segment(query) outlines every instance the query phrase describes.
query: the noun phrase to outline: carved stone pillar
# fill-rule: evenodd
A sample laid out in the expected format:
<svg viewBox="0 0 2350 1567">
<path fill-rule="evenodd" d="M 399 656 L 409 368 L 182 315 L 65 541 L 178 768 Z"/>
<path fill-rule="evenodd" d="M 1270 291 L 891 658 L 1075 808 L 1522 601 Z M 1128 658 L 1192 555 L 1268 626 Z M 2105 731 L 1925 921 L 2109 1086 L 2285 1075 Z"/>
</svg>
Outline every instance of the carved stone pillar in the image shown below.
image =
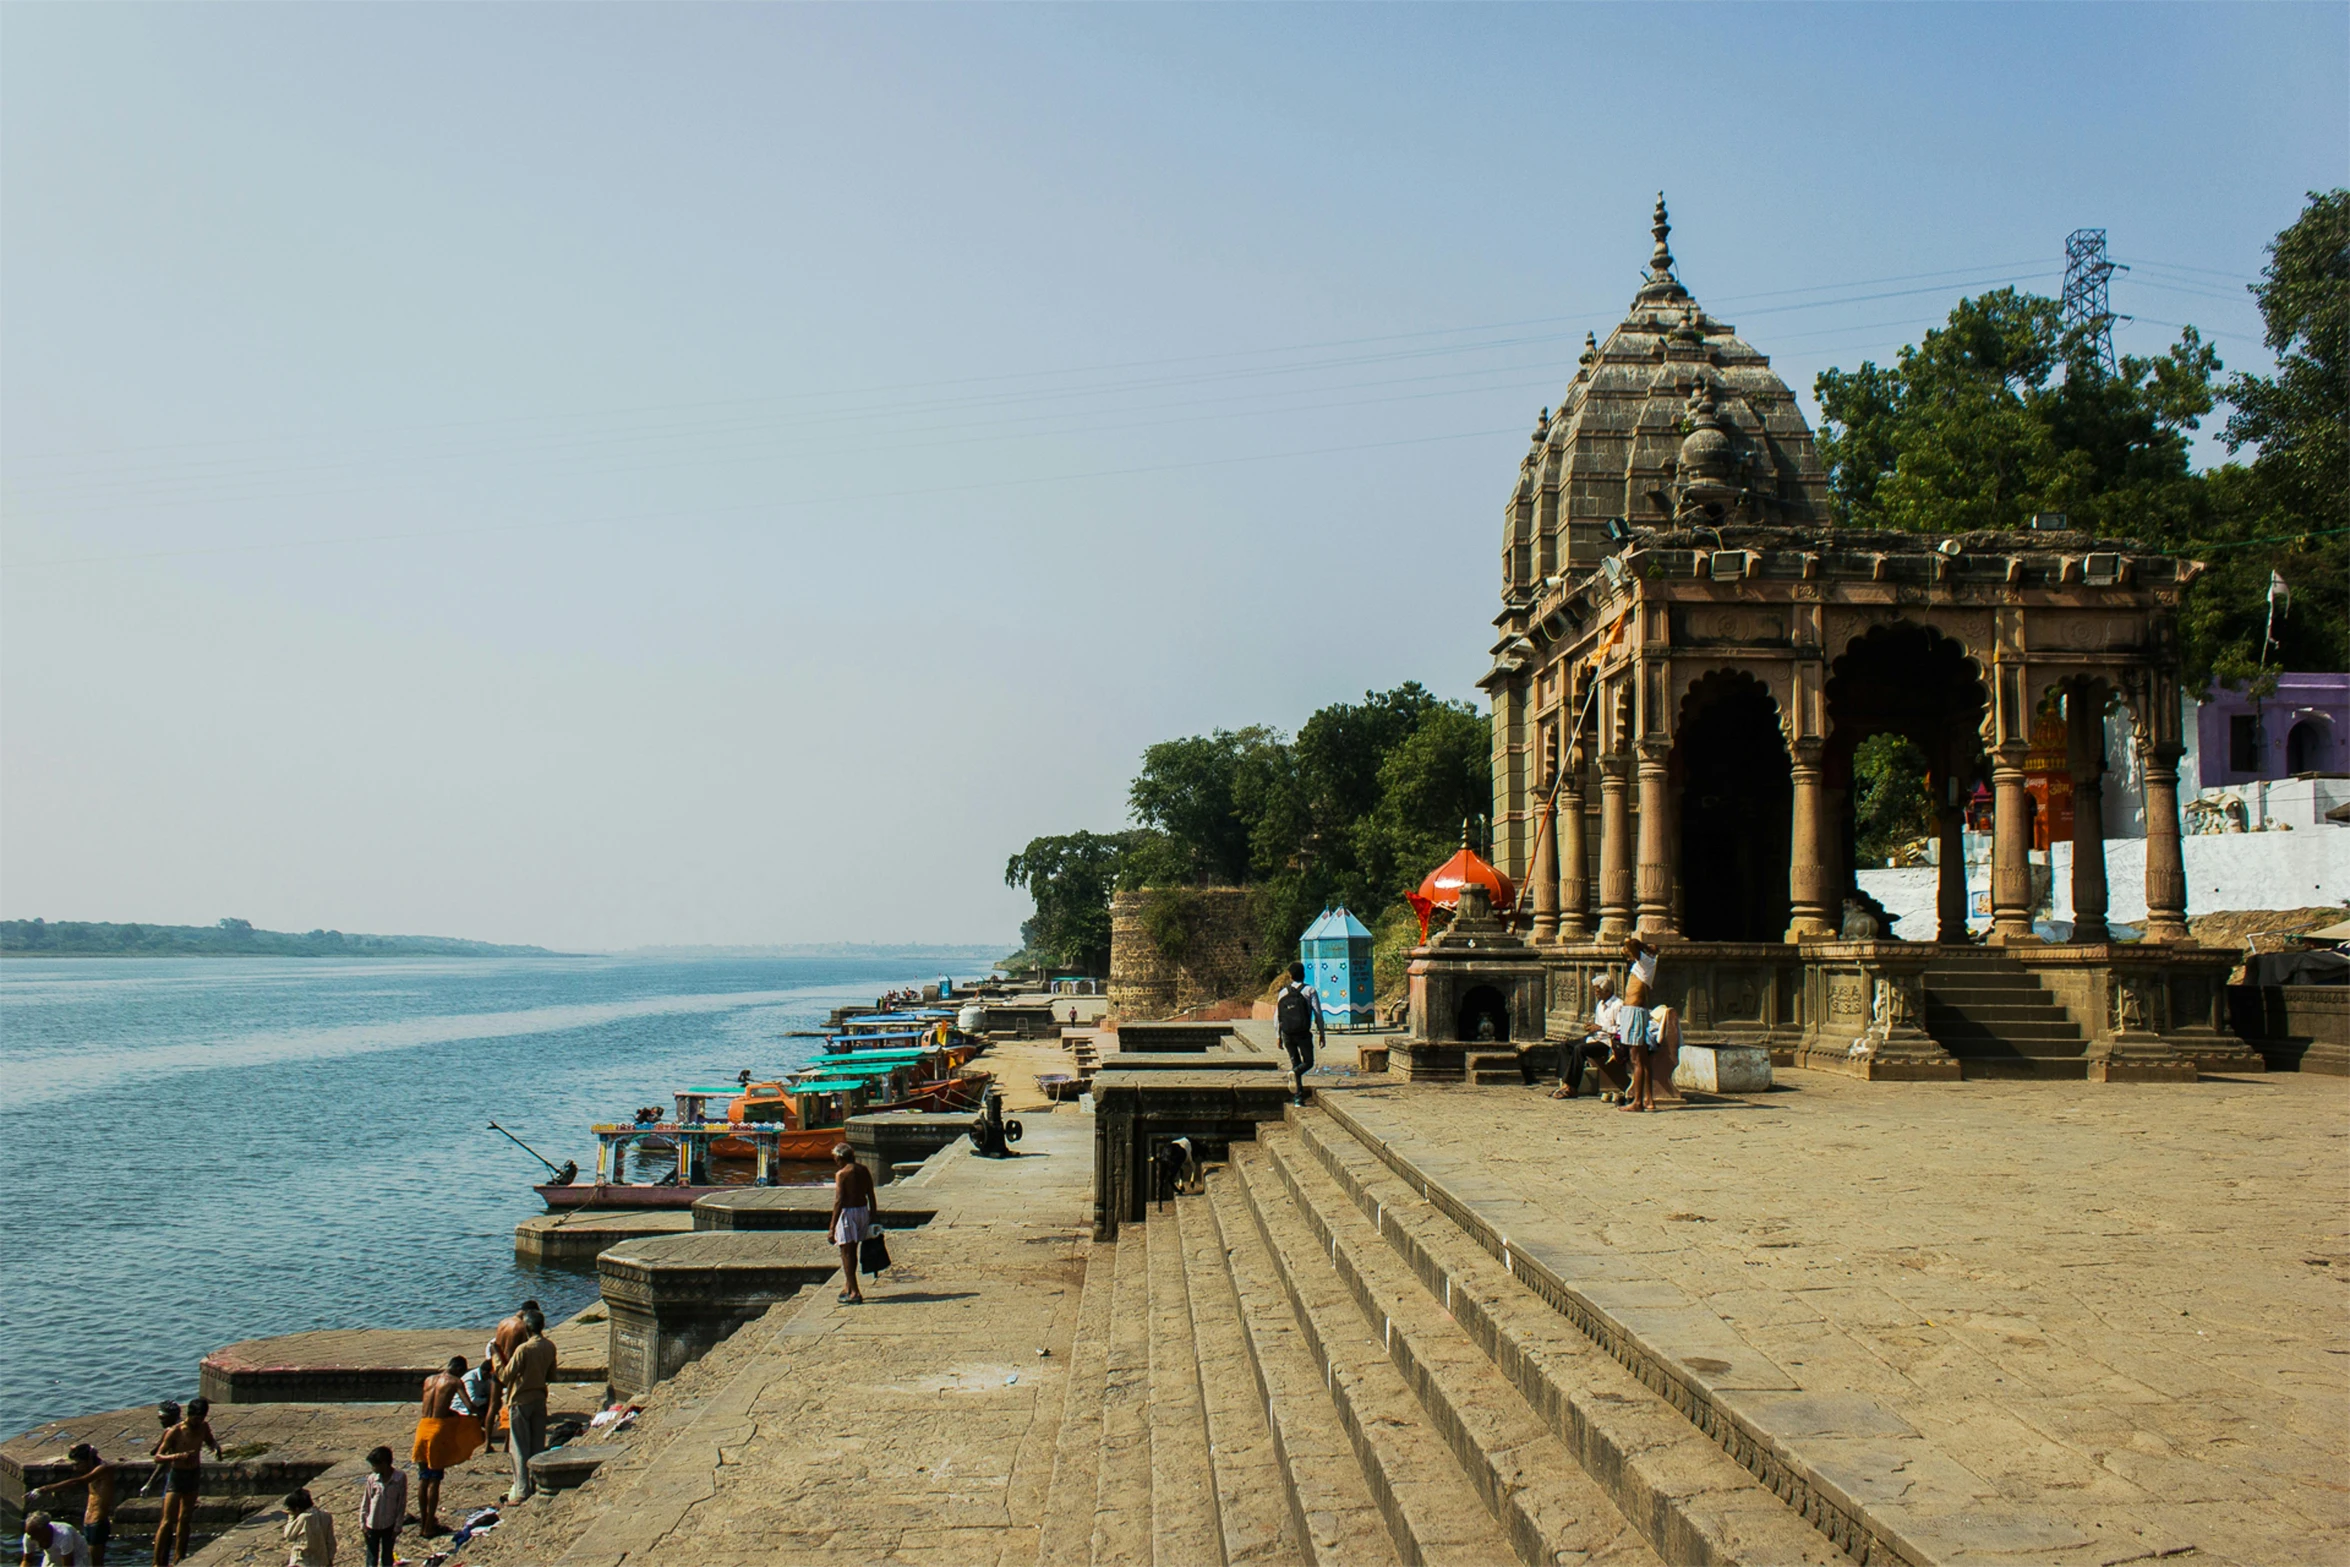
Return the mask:
<svg viewBox="0 0 2350 1567">
<path fill-rule="evenodd" d="M 1812 739 L 1795 742 L 1789 749 L 1792 791 L 1791 847 L 1789 868 L 1790 924 L 1784 939 L 1793 942 L 1834 937 L 1839 929 L 1831 881 L 1833 873 L 1821 762 L 1822 741 Z"/>
<path fill-rule="evenodd" d="M 1531 800 L 1533 811 L 1533 849 L 1529 875 L 1532 903 L 1531 939 L 1539 943 L 1555 942 L 1559 928 L 1559 887 L 1557 842 L 1553 802 L 1536 793 Z"/>
<path fill-rule="evenodd" d="M 2174 742 L 2151 746 L 2144 754 L 2144 796 L 2146 823 L 2145 941 L 2180 942 L 2190 939 L 2186 918 L 2187 895 L 2178 804 L 2178 764 L 2185 747 Z"/>
<path fill-rule="evenodd" d="M 2029 817 L 2031 806 L 2023 765 L 2029 748 L 2023 741 L 2004 744 L 1994 754 L 1992 773 L 1994 816 L 1994 838 L 1991 883 L 1993 922 L 1990 940 L 1994 945 L 2032 940 L 2032 882 L 2029 858 Z"/>
<path fill-rule="evenodd" d="M 1965 944 L 1969 941 L 1967 877 L 1963 838 L 1964 812 L 1961 806 L 1945 804 L 1937 809 L 1937 824 L 1939 872 L 1937 886 L 1937 941 L 1944 944 Z M 1945 798 L 1951 792 L 1945 783 Z"/>
<path fill-rule="evenodd" d="M 1609 941 L 1631 933 L 1633 908 L 1632 848 L 1628 790 L 1630 758 L 1620 755 L 1601 757 L 1600 938 Z"/>
<path fill-rule="evenodd" d="M 2077 692 L 2068 698 L 2070 773 L 2072 785 L 2073 835 L 2072 889 L 2074 910 L 2073 943 L 2104 943 L 2110 939 L 2107 923 L 2108 887 L 2103 844 L 2102 780 L 2105 769 L 2102 715 L 2092 710 L 2092 703 Z"/>
<path fill-rule="evenodd" d="M 1638 902 L 1637 929 L 1644 934 L 1677 934 L 1672 902 L 1677 869 L 1671 803 L 1669 796 L 1668 745 L 1645 740 L 1639 748 L 1638 779 L 1640 798 L 1637 891 Z"/>
<path fill-rule="evenodd" d="M 1591 899 L 1585 807 L 1585 779 L 1579 767 L 1568 774 L 1560 798 L 1557 814 L 1559 845 L 1561 897 L 1560 938 L 1567 941 L 1582 941 L 1592 934 Z"/>
</svg>

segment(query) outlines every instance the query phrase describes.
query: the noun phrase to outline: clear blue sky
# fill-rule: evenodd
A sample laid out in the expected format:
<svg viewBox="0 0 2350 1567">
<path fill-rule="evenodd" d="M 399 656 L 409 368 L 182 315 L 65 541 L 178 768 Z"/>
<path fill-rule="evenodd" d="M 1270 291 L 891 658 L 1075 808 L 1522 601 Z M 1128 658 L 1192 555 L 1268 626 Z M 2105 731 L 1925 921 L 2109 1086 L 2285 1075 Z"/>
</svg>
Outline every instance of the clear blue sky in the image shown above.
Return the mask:
<svg viewBox="0 0 2350 1567">
<path fill-rule="evenodd" d="M 1118 826 L 1133 761 L 1151 739 L 1259 721 L 1291 728 L 1317 705 L 1410 678 L 1471 698 L 1496 599 L 1499 512 L 1535 409 L 1558 399 L 1584 334 L 1620 316 L 1644 259 L 1652 195 L 1670 193 L 1684 280 L 1806 392 L 1820 368 L 1888 356 L 1969 292 L 2013 281 L 2055 292 L 2068 230 L 2110 229 L 2125 347 L 2151 352 L 2196 321 L 2233 366 L 2264 363 L 2245 284 L 2308 190 L 2350 179 L 2350 11 L 2340 6 L 1626 7 L 16 7 L 0 26 L 0 913 L 451 933 L 554 944 L 1009 938 L 1026 902 L 1000 885 L 1002 861 L 1035 833 Z"/>
</svg>

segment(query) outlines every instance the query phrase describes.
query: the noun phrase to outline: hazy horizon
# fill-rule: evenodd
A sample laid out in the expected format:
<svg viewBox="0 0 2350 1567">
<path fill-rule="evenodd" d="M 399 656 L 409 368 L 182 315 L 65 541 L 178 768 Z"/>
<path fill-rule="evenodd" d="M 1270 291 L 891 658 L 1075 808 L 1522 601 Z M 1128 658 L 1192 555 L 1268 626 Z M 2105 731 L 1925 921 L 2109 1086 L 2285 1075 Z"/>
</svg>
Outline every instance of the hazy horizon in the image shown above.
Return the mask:
<svg viewBox="0 0 2350 1567">
<path fill-rule="evenodd" d="M 1649 205 L 1667 191 L 1682 279 L 1795 386 L 1913 341 L 1962 295 L 2010 284 L 2055 293 L 2069 230 L 2108 228 L 2124 351 L 2157 352 L 2194 321 L 2233 369 L 2267 366 L 2247 285 L 2309 191 L 2350 181 L 2350 12 L 2338 7 L 7 7 L 0 27 L 0 915 L 421 933 L 552 947 L 990 944 L 1027 914 L 1002 865 L 1032 835 L 1122 824 L 1126 779 L 1151 740 L 1305 715 L 1408 678 L 1474 700 L 1497 590 L 1498 521 L 1536 410 L 1559 400 L 1585 335 L 1621 318 L 1648 253 Z"/>
</svg>

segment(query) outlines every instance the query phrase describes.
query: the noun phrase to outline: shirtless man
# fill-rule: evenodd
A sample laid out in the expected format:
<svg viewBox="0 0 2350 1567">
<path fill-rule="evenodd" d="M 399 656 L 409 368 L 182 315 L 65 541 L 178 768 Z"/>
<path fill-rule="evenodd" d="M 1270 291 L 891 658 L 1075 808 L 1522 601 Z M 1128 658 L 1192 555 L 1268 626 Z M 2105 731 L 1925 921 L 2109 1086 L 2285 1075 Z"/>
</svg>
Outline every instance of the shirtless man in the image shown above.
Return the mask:
<svg viewBox="0 0 2350 1567">
<path fill-rule="evenodd" d="M 876 1190 L 871 1174 L 855 1160 L 852 1146 L 842 1142 L 832 1148 L 837 1168 L 830 1224 L 831 1238 L 840 1251 L 845 1286 L 838 1298 L 843 1303 L 864 1303 L 858 1279 L 859 1250 L 863 1240 L 872 1232 Z"/>
<path fill-rule="evenodd" d="M 526 1301 L 498 1325 L 487 1348 L 491 1371 L 488 1404 L 480 1413 L 485 1445 L 492 1450 L 496 1449 L 500 1409 L 504 1402 L 499 1378 L 512 1354 L 529 1336 L 523 1321 L 528 1314 L 540 1312 L 539 1303 L 535 1299 Z"/>
<path fill-rule="evenodd" d="M 182 1419 L 163 1433 L 151 1453 L 161 1467 L 164 1485 L 162 1518 L 154 1542 L 153 1567 L 165 1567 L 172 1561 L 175 1542 L 177 1557 L 187 1557 L 199 1488 L 202 1451 L 209 1449 L 216 1460 L 224 1461 L 223 1449 L 208 1424 L 209 1400 L 199 1397 L 188 1402 Z"/>
<path fill-rule="evenodd" d="M 1636 935 L 1626 936 L 1622 951 L 1627 970 L 1622 1009 L 1619 1014 L 1621 1035 L 1630 1055 L 1632 1082 L 1627 1102 L 1618 1108 L 1634 1111 L 1654 1110 L 1650 1052 L 1656 1041 L 1650 1036 L 1653 1010 L 1652 992 L 1656 976 L 1658 949 Z"/>
<path fill-rule="evenodd" d="M 418 1474 L 419 1533 L 427 1537 L 444 1532 L 437 1515 L 442 1479 L 448 1468 L 472 1455 L 479 1437 L 468 1418 L 454 1413 L 453 1407 L 467 1365 L 462 1356 L 451 1358 L 443 1370 L 430 1376 L 423 1384 L 419 1419 L 412 1455 Z"/>
<path fill-rule="evenodd" d="M 92 1567 L 103 1567 L 116 1497 L 117 1465 L 102 1459 L 93 1445 L 84 1442 L 69 1449 L 68 1457 L 76 1466 L 75 1472 L 64 1478 L 28 1491 L 28 1498 L 47 1496 L 80 1485 L 88 1487 L 81 1532 L 89 1550 Z"/>
</svg>

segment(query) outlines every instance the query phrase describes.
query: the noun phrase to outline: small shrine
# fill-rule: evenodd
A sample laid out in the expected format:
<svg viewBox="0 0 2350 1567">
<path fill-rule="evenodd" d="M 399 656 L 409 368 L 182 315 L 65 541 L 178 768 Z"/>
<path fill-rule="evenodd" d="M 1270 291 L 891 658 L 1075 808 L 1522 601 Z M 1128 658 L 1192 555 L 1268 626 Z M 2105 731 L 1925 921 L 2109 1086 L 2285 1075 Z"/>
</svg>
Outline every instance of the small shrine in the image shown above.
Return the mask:
<svg viewBox="0 0 2350 1567">
<path fill-rule="evenodd" d="M 1525 1046 L 1545 1047 L 1546 966 L 1543 954 L 1511 932 L 1495 912 L 1488 883 L 1473 876 L 1458 885 L 1452 923 L 1412 952 L 1408 968 L 1409 1018 L 1408 1035 L 1390 1047 L 1390 1069 L 1405 1080 L 1482 1080 L 1473 1058 L 1505 1057 L 1506 1081 L 1519 1080 L 1518 1058 Z"/>
<path fill-rule="evenodd" d="M 1326 1027 L 1341 1029 L 1375 1026 L 1376 1016 L 1371 932 L 1344 907 L 1326 910 L 1300 938 L 1300 958 L 1306 968 L 1308 985 L 1318 993 Z"/>
</svg>

